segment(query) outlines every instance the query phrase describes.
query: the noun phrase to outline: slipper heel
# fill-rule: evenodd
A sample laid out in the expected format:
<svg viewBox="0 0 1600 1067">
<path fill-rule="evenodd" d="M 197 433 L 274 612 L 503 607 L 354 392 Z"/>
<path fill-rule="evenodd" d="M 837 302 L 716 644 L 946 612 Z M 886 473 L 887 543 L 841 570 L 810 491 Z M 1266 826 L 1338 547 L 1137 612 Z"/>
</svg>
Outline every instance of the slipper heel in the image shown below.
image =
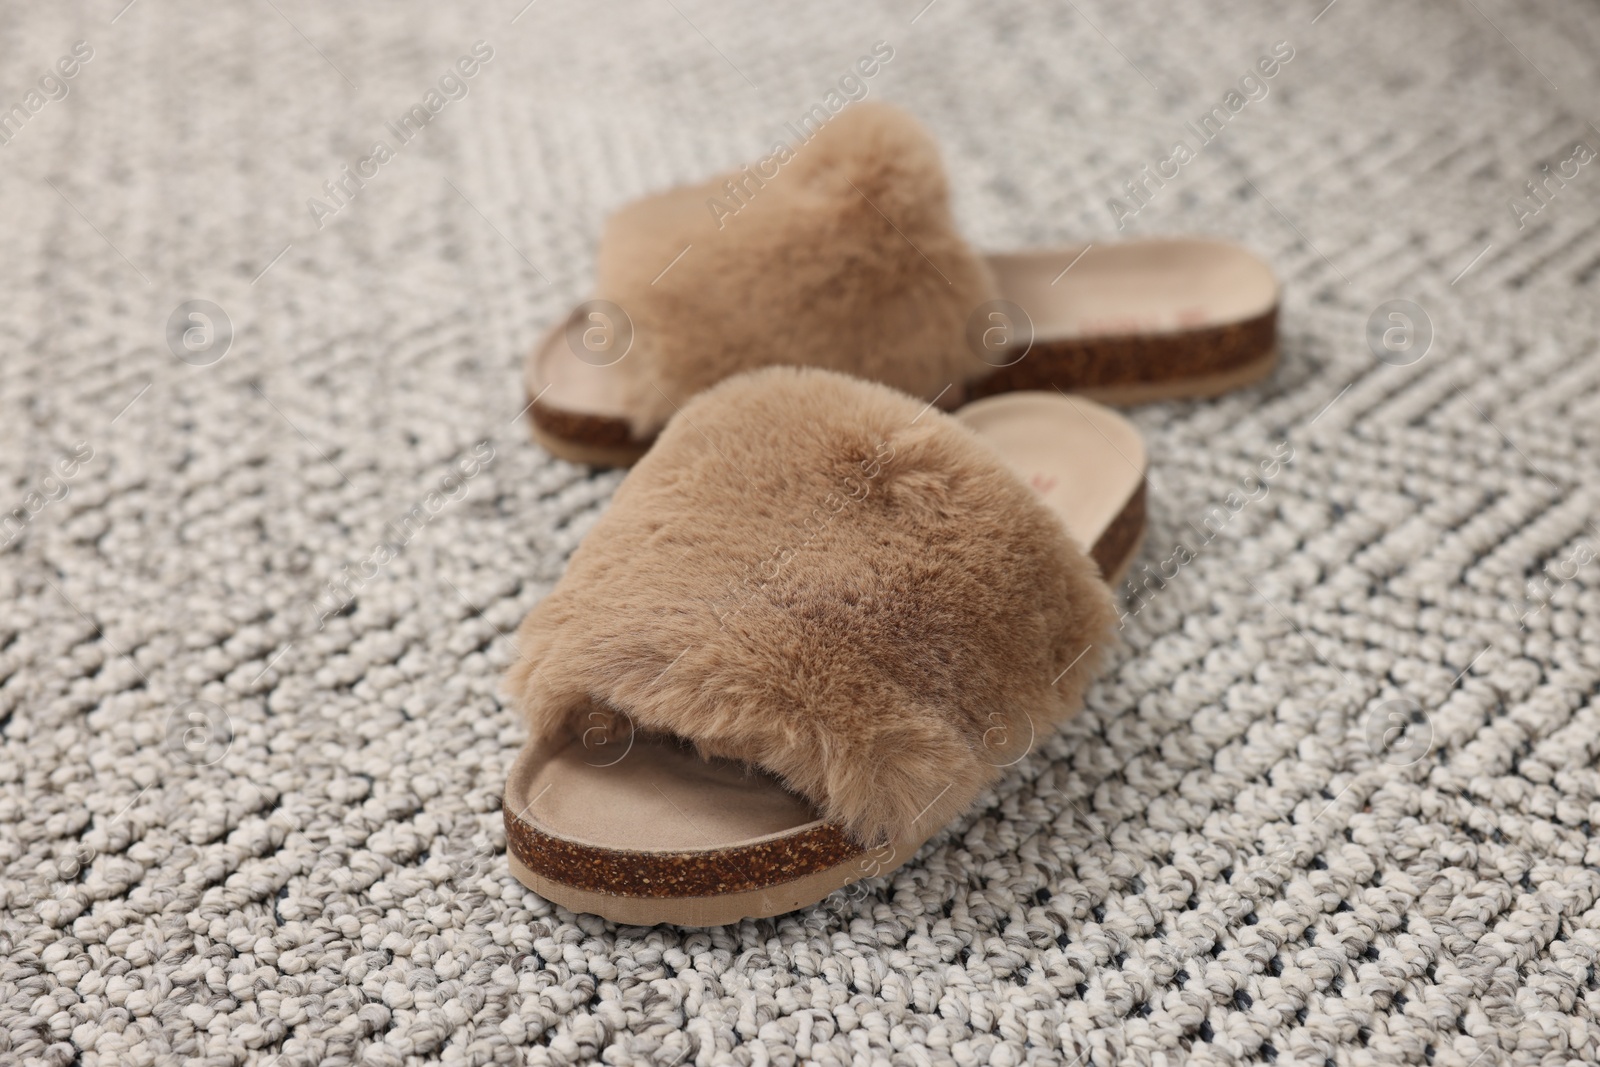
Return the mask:
<svg viewBox="0 0 1600 1067">
<path fill-rule="evenodd" d="M 1249 385 L 1269 375 L 1276 363 L 1276 331 L 1280 289 L 1269 267 L 1247 250 L 1225 241 L 1194 239 L 1148 239 L 988 257 L 1005 300 L 1019 310 L 1010 347 L 989 357 L 998 369 L 970 384 L 969 395 L 978 398 L 1019 390 L 1058 390 L 1121 406 L 1174 399 L 1210 397 Z"/>
</svg>

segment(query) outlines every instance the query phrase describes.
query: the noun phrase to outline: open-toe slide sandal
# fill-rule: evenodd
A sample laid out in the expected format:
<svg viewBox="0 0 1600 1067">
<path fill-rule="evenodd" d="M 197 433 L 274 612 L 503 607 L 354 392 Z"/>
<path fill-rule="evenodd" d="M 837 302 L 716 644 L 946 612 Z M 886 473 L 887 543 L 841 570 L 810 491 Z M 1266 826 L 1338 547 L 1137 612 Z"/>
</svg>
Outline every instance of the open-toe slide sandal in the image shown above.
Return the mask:
<svg viewBox="0 0 1600 1067">
<path fill-rule="evenodd" d="M 890 385 L 949 409 L 968 399 L 1023 389 L 1061 390 L 1116 404 L 1213 395 L 1265 377 L 1274 364 L 1279 285 L 1267 265 L 1237 244 L 1196 238 L 1136 240 L 985 256 L 974 251 L 956 230 L 937 144 L 910 116 L 885 104 L 860 104 L 846 109 L 806 141 L 737 171 L 631 203 L 608 220 L 598 249 L 594 295 L 548 333 L 527 359 L 525 381 L 534 436 L 553 454 L 578 462 L 620 466 L 637 460 L 672 414 L 698 392 L 737 372 L 772 365 L 824 367 Z"/>
<path fill-rule="evenodd" d="M 525 885 L 566 908 L 632 924 L 717 925 L 801 909 L 848 883 L 895 869 L 1079 706 L 1116 621 L 1109 585 L 1135 553 L 1143 531 L 1145 449 L 1131 423 L 1091 400 L 1032 392 L 980 400 L 951 417 L 888 387 L 816 369 L 770 368 L 731 378 L 689 402 L 626 481 L 573 556 L 564 577 L 522 624 L 505 692 L 530 721 L 530 739 L 511 770 L 502 802 L 511 870 Z"/>
</svg>

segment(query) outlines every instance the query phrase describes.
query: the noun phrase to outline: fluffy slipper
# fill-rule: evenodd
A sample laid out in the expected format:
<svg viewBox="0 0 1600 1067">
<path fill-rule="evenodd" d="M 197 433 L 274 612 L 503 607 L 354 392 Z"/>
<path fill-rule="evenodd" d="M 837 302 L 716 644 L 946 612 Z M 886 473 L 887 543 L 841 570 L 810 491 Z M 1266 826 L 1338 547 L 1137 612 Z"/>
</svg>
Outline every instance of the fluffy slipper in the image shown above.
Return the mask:
<svg viewBox="0 0 1600 1067">
<path fill-rule="evenodd" d="M 953 417 L 887 387 L 816 369 L 770 368 L 730 378 L 689 403 L 617 491 L 614 501 L 575 553 L 563 578 L 522 624 L 506 690 L 530 721 L 530 741 L 514 764 L 503 799 L 511 869 L 522 882 L 562 906 L 628 923 L 721 924 L 798 909 L 857 879 L 894 869 L 1028 751 L 1035 738 L 1078 708 L 1116 620 L 1109 588 L 1136 550 L 1143 528 L 1145 448 L 1128 421 L 1089 400 L 1024 392 L 975 402 Z"/>
<path fill-rule="evenodd" d="M 1060 389 L 1115 404 L 1214 394 L 1261 378 L 1274 366 L 1278 286 L 1268 266 L 1237 245 L 1198 239 L 1146 240 L 988 256 L 975 253 L 954 228 L 945 176 L 934 141 L 910 116 L 888 105 L 864 104 L 848 108 L 806 142 L 738 171 L 629 204 L 608 221 L 598 252 L 595 298 L 579 306 L 531 353 L 524 378 L 535 437 L 552 453 L 574 461 L 616 466 L 637 460 L 676 409 L 708 387 L 737 372 L 769 365 L 818 366 L 885 383 L 950 409 L 965 399 L 1021 389 Z"/>
</svg>

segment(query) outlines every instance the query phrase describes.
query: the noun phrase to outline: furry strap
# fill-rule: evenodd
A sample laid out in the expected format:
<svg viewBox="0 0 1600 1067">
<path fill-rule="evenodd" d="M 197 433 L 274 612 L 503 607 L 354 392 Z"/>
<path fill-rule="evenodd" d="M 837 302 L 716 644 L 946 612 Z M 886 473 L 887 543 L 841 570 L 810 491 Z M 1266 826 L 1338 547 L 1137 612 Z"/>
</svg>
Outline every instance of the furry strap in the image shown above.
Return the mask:
<svg viewBox="0 0 1600 1067">
<path fill-rule="evenodd" d="M 628 204 L 608 221 L 598 254 L 596 296 L 619 305 L 634 323 L 633 348 L 615 376 L 634 432 L 641 437 L 652 436 L 688 398 L 736 372 L 768 365 L 817 366 L 840 370 L 895 386 L 924 399 L 992 370 L 965 341 L 966 324 L 975 309 L 998 294 L 990 268 L 956 232 L 949 208 L 948 187 L 935 142 L 913 118 L 896 108 L 876 103 L 850 106 L 802 143 L 776 146 L 767 159 L 700 183 Z"/>
<path fill-rule="evenodd" d="M 685 738 L 705 756 L 737 759 L 771 772 L 865 844 L 925 835 L 964 808 L 1039 734 L 1077 708 L 1115 619 L 1109 590 L 1058 520 L 981 439 L 947 416 L 889 388 L 817 369 L 772 368 L 731 378 L 691 402 L 631 473 L 574 556 L 564 577 L 520 626 L 520 657 L 506 687 L 539 738 L 584 729 L 597 706 L 624 712 L 633 729 Z"/>
</svg>

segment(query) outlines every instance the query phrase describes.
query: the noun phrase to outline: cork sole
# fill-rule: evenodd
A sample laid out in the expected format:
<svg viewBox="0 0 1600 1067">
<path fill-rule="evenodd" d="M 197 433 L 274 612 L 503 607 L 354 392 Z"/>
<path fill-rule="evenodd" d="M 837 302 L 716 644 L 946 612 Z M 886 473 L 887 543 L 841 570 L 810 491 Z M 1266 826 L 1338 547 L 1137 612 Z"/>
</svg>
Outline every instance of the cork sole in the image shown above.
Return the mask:
<svg viewBox="0 0 1600 1067">
<path fill-rule="evenodd" d="M 702 759 L 678 739 L 635 735 L 603 723 L 584 734 L 527 745 L 511 769 L 503 801 L 511 871 L 526 887 L 571 910 L 630 924 L 719 925 L 794 911 L 862 878 L 885 874 L 906 862 L 939 827 L 931 817 L 907 839 L 871 849 L 862 848 L 769 774 L 727 761 Z M 971 404 L 956 416 L 991 443 L 1009 467 L 1036 490 L 1115 586 L 1138 551 L 1145 525 L 1145 450 L 1136 430 L 1122 417 L 1090 401 L 1056 394 L 1020 393 Z"/>
<path fill-rule="evenodd" d="M 1210 399 L 1258 383 L 1270 375 L 1278 363 L 1278 352 L 1275 345 L 1253 362 L 1228 370 L 1171 381 L 1085 387 L 1076 391 L 1076 395 L 1110 406 L 1125 407 L 1176 400 Z"/>
<path fill-rule="evenodd" d="M 1058 389 L 1120 406 L 1169 400 L 1209 397 L 1259 381 L 1275 367 L 1279 287 L 1268 266 L 1243 248 L 1226 242 L 1194 239 L 1153 239 L 988 256 L 1001 293 L 1001 304 L 976 310 L 968 341 L 994 369 L 950 390 L 944 400 L 977 399 L 1013 391 Z M 635 435 L 620 402 L 620 381 L 635 370 L 626 352 L 580 350 L 585 337 L 633 337 L 632 330 L 576 329 L 571 319 L 552 329 L 529 357 L 525 377 L 533 437 L 560 459 L 595 465 L 628 465 L 647 451 L 652 439 Z"/>
<path fill-rule="evenodd" d="M 566 439 L 545 431 L 535 419 L 530 419 L 531 434 L 535 442 L 551 455 L 571 463 L 599 467 L 632 467 L 648 450 L 651 442 L 631 442 L 616 445 L 588 444 L 580 440 Z"/>
</svg>

